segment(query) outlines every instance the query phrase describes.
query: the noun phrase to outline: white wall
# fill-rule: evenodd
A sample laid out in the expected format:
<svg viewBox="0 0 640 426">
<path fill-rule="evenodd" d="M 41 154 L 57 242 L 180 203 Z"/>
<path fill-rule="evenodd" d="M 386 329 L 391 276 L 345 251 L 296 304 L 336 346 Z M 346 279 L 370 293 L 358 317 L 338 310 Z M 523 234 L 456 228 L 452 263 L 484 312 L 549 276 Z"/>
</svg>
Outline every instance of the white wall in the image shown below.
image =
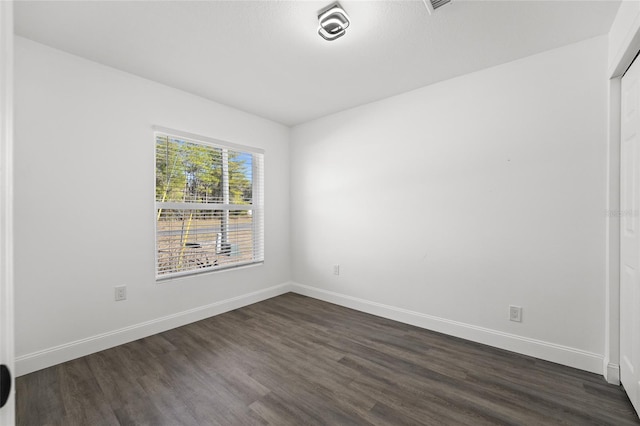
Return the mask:
<svg viewBox="0 0 640 426">
<path fill-rule="evenodd" d="M 604 337 L 606 109 L 607 38 L 597 38 L 465 76 L 317 120 L 294 128 L 289 160 L 289 128 L 23 39 L 16 39 L 16 345 L 18 375 L 284 291 L 291 272 L 298 284 L 296 291 L 461 336 L 594 371 L 601 367 Z M 155 283 L 153 251 L 153 141 L 150 129 L 154 124 L 266 149 L 266 263 L 262 266 Z M 524 323 L 506 321 L 508 304 L 523 305 Z M 128 285 L 128 301 L 113 302 L 113 285 Z M 291 225 L 289 229 L 289 163 L 291 167 Z M 333 276 L 333 264 L 341 264 L 341 276 Z"/>
<path fill-rule="evenodd" d="M 290 278 L 289 221 L 289 130 L 285 126 L 37 44 L 19 37 L 16 41 L 15 124 L 15 272 L 16 352 L 20 374 L 206 316 L 281 292 L 278 286 Z M 159 125 L 236 143 L 265 149 L 265 264 L 259 266 L 156 283 L 154 276 L 154 142 L 151 125 Z M 128 286 L 128 301 L 113 302 L 115 285 Z"/>
<path fill-rule="evenodd" d="M 295 127 L 292 132 L 291 171 L 292 193 L 292 275 L 301 292 L 472 339 L 601 373 L 604 340 L 605 214 L 607 127 L 607 37 L 599 37 L 409 92 Z M 523 323 L 508 322 L 509 304 L 523 306 Z M 333 275 L 332 264 L 340 264 L 340 276 Z"/>
</svg>

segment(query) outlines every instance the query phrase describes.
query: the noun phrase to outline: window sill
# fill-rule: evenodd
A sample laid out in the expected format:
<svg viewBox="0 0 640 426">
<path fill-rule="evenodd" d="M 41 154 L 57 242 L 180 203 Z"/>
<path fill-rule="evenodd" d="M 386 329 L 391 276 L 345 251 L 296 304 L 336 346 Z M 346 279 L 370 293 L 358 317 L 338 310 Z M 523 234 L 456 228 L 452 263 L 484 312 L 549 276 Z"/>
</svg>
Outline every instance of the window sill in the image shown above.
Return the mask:
<svg viewBox="0 0 640 426">
<path fill-rule="evenodd" d="M 204 268 L 201 270 L 194 270 L 178 273 L 169 274 L 161 276 L 156 276 L 156 283 L 159 284 L 172 281 L 179 279 L 189 278 L 209 274 L 216 274 L 226 272 L 246 269 L 258 267 L 264 265 L 264 261 L 260 261 L 258 262 L 254 262 L 238 265 L 231 265 L 226 267 L 212 268 Z"/>
</svg>

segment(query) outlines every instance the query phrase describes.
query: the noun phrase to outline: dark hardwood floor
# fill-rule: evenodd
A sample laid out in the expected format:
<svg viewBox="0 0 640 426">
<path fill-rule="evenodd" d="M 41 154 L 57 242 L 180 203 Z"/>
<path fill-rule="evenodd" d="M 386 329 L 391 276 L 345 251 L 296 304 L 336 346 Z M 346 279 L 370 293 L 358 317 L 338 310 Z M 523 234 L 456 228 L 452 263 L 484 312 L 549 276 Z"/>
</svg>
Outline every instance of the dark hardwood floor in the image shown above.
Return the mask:
<svg viewBox="0 0 640 426">
<path fill-rule="evenodd" d="M 436 425 L 479 425 L 492 424 L 535 425 L 557 424 L 574 425 L 636 425 L 640 422 L 621 387 L 608 385 L 601 376 L 454 338 L 290 293 L 247 307 L 17 378 L 17 421 L 19 425 L 246 425 L 258 424 L 289 425 L 317 424 Z"/>
</svg>

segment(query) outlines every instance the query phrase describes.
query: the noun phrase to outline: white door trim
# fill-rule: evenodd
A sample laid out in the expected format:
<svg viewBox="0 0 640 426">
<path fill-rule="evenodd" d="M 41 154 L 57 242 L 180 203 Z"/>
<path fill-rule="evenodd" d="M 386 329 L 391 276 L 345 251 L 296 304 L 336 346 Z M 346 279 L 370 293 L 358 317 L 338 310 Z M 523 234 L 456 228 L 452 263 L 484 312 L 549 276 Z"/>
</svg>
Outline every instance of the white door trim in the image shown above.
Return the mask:
<svg viewBox="0 0 640 426">
<path fill-rule="evenodd" d="M 7 365 L 15 377 L 14 351 L 13 281 L 13 141 L 13 50 L 14 46 L 13 31 L 13 1 L 0 1 L 0 328 L 0 360 Z M 0 411 L 0 425 L 13 425 L 15 421 L 15 388 L 12 377 L 11 393 L 8 402 Z"/>
<path fill-rule="evenodd" d="M 620 341 L 619 337 L 620 323 L 620 217 L 620 154 L 621 78 L 617 77 L 609 80 L 608 137 L 607 164 L 607 188 L 606 199 L 607 203 L 606 228 L 606 261 L 605 326 L 605 343 L 603 373 L 608 382 L 616 385 L 620 384 Z"/>
</svg>

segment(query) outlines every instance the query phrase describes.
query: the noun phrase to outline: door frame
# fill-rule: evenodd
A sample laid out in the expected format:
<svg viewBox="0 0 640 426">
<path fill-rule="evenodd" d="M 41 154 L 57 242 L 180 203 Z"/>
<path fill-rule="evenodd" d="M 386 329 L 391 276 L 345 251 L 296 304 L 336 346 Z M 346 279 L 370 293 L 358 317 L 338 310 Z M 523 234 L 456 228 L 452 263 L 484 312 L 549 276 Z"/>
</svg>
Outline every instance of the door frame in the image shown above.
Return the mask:
<svg viewBox="0 0 640 426">
<path fill-rule="evenodd" d="M 7 366 L 15 377 L 14 355 L 13 266 L 13 108 L 13 56 L 14 46 L 13 23 L 13 1 L 0 1 L 0 328 L 0 360 Z M 0 411 L 0 425 L 13 425 L 15 421 L 15 382 L 12 376 L 11 393 L 6 404 Z"/>
<path fill-rule="evenodd" d="M 606 201 L 607 205 L 606 228 L 605 331 L 605 347 L 603 363 L 603 374 L 608 383 L 620 385 L 620 221 L 621 217 L 620 188 L 621 102 L 621 78 L 633 61 L 636 55 L 640 50 L 640 14 L 638 14 L 631 29 L 623 41 L 620 50 L 613 57 L 608 72 L 608 123 L 607 158 L 607 188 Z"/>
</svg>

